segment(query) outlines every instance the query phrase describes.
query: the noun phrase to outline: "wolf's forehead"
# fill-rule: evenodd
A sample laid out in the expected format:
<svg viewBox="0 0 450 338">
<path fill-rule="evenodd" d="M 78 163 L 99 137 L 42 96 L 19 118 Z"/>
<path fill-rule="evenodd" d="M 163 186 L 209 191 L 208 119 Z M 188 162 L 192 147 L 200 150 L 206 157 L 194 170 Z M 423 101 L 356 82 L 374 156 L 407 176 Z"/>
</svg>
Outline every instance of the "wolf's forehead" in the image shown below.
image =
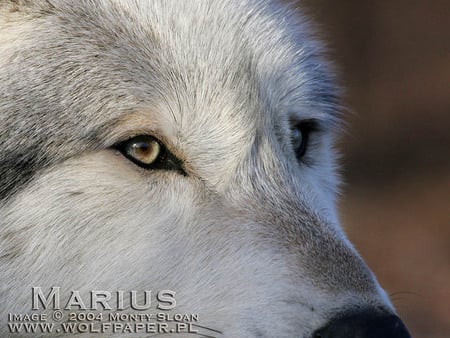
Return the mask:
<svg viewBox="0 0 450 338">
<path fill-rule="evenodd" d="M 6 54 L 2 62 L 11 66 L 3 73 L 10 78 L 9 92 L 29 93 L 29 98 L 35 102 L 30 113 L 34 118 L 34 123 L 48 123 L 50 119 L 79 124 L 80 118 L 84 119 L 84 131 L 98 128 L 127 111 L 145 105 L 153 109 L 165 104 L 179 124 L 188 118 L 189 129 L 194 121 L 207 127 L 209 121 L 220 119 L 229 124 L 242 124 L 241 118 L 255 120 L 262 114 L 297 109 L 294 104 L 306 106 L 327 101 L 333 94 L 327 72 L 316 58 L 317 49 L 309 44 L 306 36 L 295 35 L 287 11 L 274 12 L 274 5 L 268 1 L 159 1 L 119 0 L 94 2 L 81 0 L 76 7 L 69 1 L 53 1 L 51 6 L 33 4 L 34 11 L 41 15 L 19 39 L 23 40 L 17 50 Z M 16 75 L 26 68 L 30 75 L 23 78 Z"/>
<path fill-rule="evenodd" d="M 218 157 L 248 141 L 248 133 L 264 120 L 273 120 L 274 115 L 294 102 L 301 104 L 326 101 L 321 99 L 334 96 L 328 88 L 328 76 L 316 59 L 316 48 L 307 43 L 306 37 L 294 36 L 287 10 L 275 11 L 270 1 L 130 1 L 126 0 L 104 1 L 79 1 L 75 7 L 71 1 L 56 0 L 52 2 L 23 2 L 25 8 L 11 12 L 0 5 L 0 49 L 0 90 L 2 94 L 0 104 L 1 175 L 5 181 L 17 185 L 40 168 L 96 146 L 100 134 L 113 121 L 140 107 L 168 112 L 185 138 L 195 139 L 198 149 L 212 149 Z M 29 170 L 21 170 L 25 165 Z"/>
</svg>

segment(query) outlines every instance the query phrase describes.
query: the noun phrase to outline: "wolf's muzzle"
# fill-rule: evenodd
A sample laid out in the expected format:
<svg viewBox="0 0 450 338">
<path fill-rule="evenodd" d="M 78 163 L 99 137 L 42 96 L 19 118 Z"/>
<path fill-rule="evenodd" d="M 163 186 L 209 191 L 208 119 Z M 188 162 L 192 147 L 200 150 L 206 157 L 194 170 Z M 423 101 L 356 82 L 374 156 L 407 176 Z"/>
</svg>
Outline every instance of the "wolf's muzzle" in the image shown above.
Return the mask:
<svg viewBox="0 0 450 338">
<path fill-rule="evenodd" d="M 353 313 L 338 317 L 332 320 L 325 326 L 314 333 L 312 338 L 412 338 L 401 320 L 398 316 L 391 314 L 385 314 L 369 310 L 363 312 Z"/>
</svg>

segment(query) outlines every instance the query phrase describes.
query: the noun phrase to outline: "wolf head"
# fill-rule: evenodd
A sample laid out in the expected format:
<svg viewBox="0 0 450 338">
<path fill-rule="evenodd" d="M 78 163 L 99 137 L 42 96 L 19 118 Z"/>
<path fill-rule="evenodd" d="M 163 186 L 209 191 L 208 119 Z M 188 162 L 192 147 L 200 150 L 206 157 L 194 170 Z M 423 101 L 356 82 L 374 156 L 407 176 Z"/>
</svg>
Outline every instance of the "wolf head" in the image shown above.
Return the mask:
<svg viewBox="0 0 450 338">
<path fill-rule="evenodd" d="M 340 229 L 334 206 L 337 186 L 333 142 L 339 123 L 338 95 L 332 74 L 305 20 L 286 7 L 269 1 L 191 1 L 87 0 L 7 1 L 0 2 L 0 288 L 2 322 L 6 322 L 6 314 L 30 312 L 33 286 L 48 290 L 57 285 L 63 299 L 72 289 L 87 294 L 93 290 L 175 290 L 176 307 L 172 312 L 198 314 L 200 324 L 209 336 L 246 337 L 409 337 L 382 288 Z M 9 332 L 5 323 L 0 332 Z"/>
</svg>

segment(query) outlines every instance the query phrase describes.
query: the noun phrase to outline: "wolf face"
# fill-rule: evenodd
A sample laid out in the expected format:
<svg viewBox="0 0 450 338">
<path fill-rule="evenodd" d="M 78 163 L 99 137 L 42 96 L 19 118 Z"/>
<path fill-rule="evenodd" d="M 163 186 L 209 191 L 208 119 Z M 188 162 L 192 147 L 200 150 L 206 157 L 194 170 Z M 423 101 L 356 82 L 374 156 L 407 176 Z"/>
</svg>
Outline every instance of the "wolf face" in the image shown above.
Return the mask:
<svg viewBox="0 0 450 338">
<path fill-rule="evenodd" d="M 165 312 L 198 314 L 197 330 L 207 336 L 234 337 L 410 337 L 381 287 L 341 230 L 334 206 L 337 186 L 333 142 L 339 123 L 339 106 L 333 76 L 305 22 L 286 7 L 270 1 L 190 1 L 89 0 L 5 1 L 0 4 L 0 257 L 1 336 L 9 334 L 7 313 L 30 313 L 35 286 L 45 290 L 44 297 L 57 286 L 61 308 L 71 311 L 83 308 L 73 290 L 92 303 L 85 308 L 108 311 L 111 303 L 124 312 L 137 309 L 127 298 L 120 307 L 111 295 L 121 290 L 138 290 L 134 303 L 145 304 L 145 290 L 174 292 L 157 304 L 174 305 Z M 38 310 L 51 314 L 52 307 L 41 296 Z M 106 290 L 102 297 L 92 300 L 92 290 Z"/>
</svg>

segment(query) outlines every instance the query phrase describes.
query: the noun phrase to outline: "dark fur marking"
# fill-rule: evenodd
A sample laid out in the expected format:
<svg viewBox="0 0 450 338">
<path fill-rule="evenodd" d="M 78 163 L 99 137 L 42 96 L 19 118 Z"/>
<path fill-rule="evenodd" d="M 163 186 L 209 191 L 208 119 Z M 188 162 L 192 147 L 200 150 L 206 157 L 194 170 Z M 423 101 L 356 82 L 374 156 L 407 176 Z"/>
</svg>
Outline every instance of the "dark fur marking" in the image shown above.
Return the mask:
<svg viewBox="0 0 450 338">
<path fill-rule="evenodd" d="M 31 181 L 37 171 L 47 166 L 47 161 L 45 157 L 39 155 L 38 151 L 32 148 L 23 150 L 17 153 L 13 153 L 1 154 L 0 163 L 0 200 L 3 200 L 21 190 L 25 185 Z"/>
</svg>

